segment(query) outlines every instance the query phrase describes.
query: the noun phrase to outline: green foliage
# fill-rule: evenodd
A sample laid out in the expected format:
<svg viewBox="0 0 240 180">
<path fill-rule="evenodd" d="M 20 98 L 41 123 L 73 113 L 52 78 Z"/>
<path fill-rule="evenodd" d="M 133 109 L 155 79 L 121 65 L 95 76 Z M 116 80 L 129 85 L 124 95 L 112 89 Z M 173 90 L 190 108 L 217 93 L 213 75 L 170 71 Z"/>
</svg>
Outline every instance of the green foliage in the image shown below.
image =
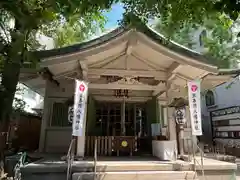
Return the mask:
<svg viewBox="0 0 240 180">
<path fill-rule="evenodd" d="M 170 26 L 165 22 L 164 23 L 161 19 L 154 25 L 154 29 L 155 29 L 170 40 L 170 39 L 180 44 L 189 48 L 193 48 L 192 47 L 194 44 L 191 39 L 191 34 L 194 29 L 195 29 L 192 24 L 185 24 L 184 22 L 183 28 L 176 29 L 175 31 L 172 31 Z"/>
<path fill-rule="evenodd" d="M 156 0 L 147 0 L 149 1 L 143 0 L 121 0 L 122 4 L 123 4 L 126 11 L 125 16 L 127 16 L 130 14 L 134 14 L 144 21 L 149 21 L 147 20 L 161 17 L 163 22 L 170 22 L 169 27 L 174 31 L 180 27 L 185 23 L 191 22 L 195 22 L 201 24 L 205 18 L 207 18 L 213 14 L 219 13 L 221 14 L 225 13 L 231 17 L 231 19 L 236 20 L 238 16 L 240 9 L 240 3 L 237 4 L 237 1 L 229 0 L 188 0 L 160 0 L 162 1 Z M 128 18 L 123 18 L 126 19 Z"/>
<path fill-rule="evenodd" d="M 0 121 L 4 121 L 5 126 L 1 127 L 6 130 L 12 108 L 12 104 L 14 99 L 14 96 L 18 82 L 21 67 L 29 67 L 36 68 L 37 61 L 34 57 L 31 52 L 42 48 L 36 38 L 37 34 L 42 33 L 51 34 L 54 39 L 58 41 L 59 46 L 68 45 L 77 41 L 81 41 L 95 31 L 96 27 L 102 25 L 102 9 L 109 8 L 114 1 L 109 1 L 97 0 L 93 3 L 89 2 L 89 0 L 59 0 L 55 1 L 49 0 L 9 0 L 0 2 L 0 68 L 1 66 L 0 72 L 2 78 L 0 88 L 0 99 L 1 103 L 0 112 Z M 66 29 L 64 37 L 66 42 L 68 39 L 66 35 L 70 32 L 75 33 L 74 37 L 72 37 L 71 42 L 67 41 L 64 45 L 64 40 L 60 39 L 62 33 L 61 28 Z M 78 31 L 78 34 L 72 31 Z M 65 27 L 66 23 L 68 28 Z M 79 21 L 73 21 L 77 19 Z"/>
<path fill-rule="evenodd" d="M 203 49 L 206 51 L 202 52 L 209 58 L 209 62 L 217 65 L 221 68 L 236 67 L 239 61 L 240 56 L 239 52 L 240 48 L 239 44 L 239 40 L 237 36 L 238 33 L 232 32 L 232 28 L 235 22 L 225 15 L 217 13 L 213 15 L 209 16 L 209 18 L 205 20 L 200 24 L 197 22 L 193 21 L 186 24 L 184 23 L 182 27 L 173 31 L 169 31 L 169 24 L 172 24 L 171 19 L 169 19 L 169 22 L 159 20 L 155 27 L 155 29 L 164 35 L 168 37 L 174 41 L 187 47 L 193 49 L 194 39 L 191 35 L 198 30 L 203 29 L 206 31 L 206 37 L 203 37 Z"/>
<path fill-rule="evenodd" d="M 46 27 L 46 30 L 44 30 L 45 35 L 49 36 L 49 37 L 53 38 L 55 47 L 57 48 L 71 45 L 82 42 L 83 41 L 88 39 L 99 31 L 103 31 L 104 29 L 104 25 L 106 21 L 105 17 L 102 14 L 102 12 L 98 12 L 100 13 L 95 15 L 94 16 L 90 14 L 86 16 L 83 18 L 79 18 L 79 16 L 73 16 L 67 20 L 65 19 L 64 18 L 62 22 L 58 22 L 60 21 L 54 23 L 54 27 L 49 31 L 49 26 Z"/>
<path fill-rule="evenodd" d="M 104 20 L 102 16 L 102 10 L 110 8 L 113 3 L 122 2 L 125 9 L 124 18 L 121 24 L 129 24 L 133 26 L 137 26 L 141 25 L 149 20 L 160 16 L 162 20 L 168 27 L 169 33 L 174 32 L 178 29 L 192 22 L 200 24 L 210 15 L 217 12 L 221 14 L 224 12 L 234 19 L 238 16 L 239 10 L 239 5 L 230 0 L 220 0 L 216 1 L 202 0 L 203 1 L 195 0 L 150 0 L 90 0 L 25 0 L 6 0 L 0 2 L 0 60 L 2 79 L 0 90 L 0 100 L 3 105 L 0 109 L 0 121 L 3 113 L 6 118 L 10 110 L 18 79 L 20 68 L 29 63 L 34 68 L 37 61 L 31 55 L 30 51 L 34 50 L 38 50 L 42 48 L 36 40 L 36 33 L 42 33 L 54 38 L 57 47 L 73 44 L 83 40 L 91 36 L 96 30 L 98 26 L 102 27 Z M 185 34 L 189 30 L 183 30 Z M 212 42 L 207 43 L 212 44 Z"/>
</svg>

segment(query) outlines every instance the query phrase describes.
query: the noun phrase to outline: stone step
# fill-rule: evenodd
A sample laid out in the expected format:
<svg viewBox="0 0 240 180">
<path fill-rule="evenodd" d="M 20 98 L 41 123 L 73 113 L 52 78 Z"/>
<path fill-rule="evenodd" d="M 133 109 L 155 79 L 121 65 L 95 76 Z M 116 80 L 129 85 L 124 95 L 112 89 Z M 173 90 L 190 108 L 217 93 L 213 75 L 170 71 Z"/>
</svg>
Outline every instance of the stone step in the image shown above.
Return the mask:
<svg viewBox="0 0 240 180">
<path fill-rule="evenodd" d="M 191 171 L 128 171 L 126 172 L 103 172 L 97 173 L 96 178 L 98 180 L 155 180 L 159 179 L 164 180 L 192 180 L 197 179 L 197 176 L 195 172 Z M 92 172 L 82 172 L 80 173 L 73 173 L 72 178 L 72 180 L 94 180 L 94 173 Z"/>
<path fill-rule="evenodd" d="M 135 171 L 186 171 L 193 170 L 190 168 L 192 168 L 189 164 L 173 163 L 168 163 L 150 162 L 152 163 L 146 162 L 148 163 L 140 162 L 142 163 L 136 162 L 128 162 L 130 163 L 124 162 L 109 162 L 105 163 L 101 162 L 98 162 L 97 165 L 97 172 L 116 172 Z"/>
</svg>

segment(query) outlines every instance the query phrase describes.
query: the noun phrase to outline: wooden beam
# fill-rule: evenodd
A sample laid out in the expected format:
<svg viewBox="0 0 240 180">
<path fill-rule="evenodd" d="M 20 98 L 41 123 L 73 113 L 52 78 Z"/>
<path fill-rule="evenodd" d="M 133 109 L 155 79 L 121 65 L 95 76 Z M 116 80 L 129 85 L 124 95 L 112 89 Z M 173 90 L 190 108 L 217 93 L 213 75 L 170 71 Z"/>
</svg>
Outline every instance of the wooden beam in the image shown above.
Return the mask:
<svg viewBox="0 0 240 180">
<path fill-rule="evenodd" d="M 177 62 L 173 62 L 169 67 L 168 69 L 167 67 L 167 80 L 170 84 L 176 77 L 177 71 L 181 68 L 181 64 Z"/>
<path fill-rule="evenodd" d="M 135 30 L 132 30 L 129 35 L 129 37 L 126 47 L 125 52 L 127 56 L 131 55 L 134 49 L 134 46 L 136 46 L 138 40 L 137 35 Z"/>
<path fill-rule="evenodd" d="M 89 94 L 90 94 L 94 96 L 98 96 L 109 97 L 113 97 L 114 96 L 115 98 L 115 94 L 113 90 L 112 92 L 107 94 L 101 93 L 101 91 L 98 93 L 94 92 L 91 90 L 90 89 Z M 152 98 L 151 94 L 144 94 L 140 95 L 128 93 L 128 97 L 136 97 L 134 98 L 143 97 Z"/>
<path fill-rule="evenodd" d="M 165 91 L 159 91 L 161 92 L 157 91 L 155 91 L 151 94 L 154 96 L 158 97 L 162 95 Z"/>
<path fill-rule="evenodd" d="M 107 89 L 111 90 L 116 89 L 124 89 L 135 90 L 150 91 L 154 91 L 158 89 L 162 90 L 161 91 L 165 90 L 165 85 L 161 86 L 163 87 L 157 86 L 152 86 L 143 84 L 143 85 L 127 84 L 98 84 L 90 83 L 89 85 L 89 89 Z"/>
<path fill-rule="evenodd" d="M 52 74 L 48 69 L 49 68 L 43 68 L 39 73 L 39 74 L 44 80 L 48 80 L 57 86 L 61 85 L 60 84 L 57 80 L 53 79 L 53 75 Z"/>
<path fill-rule="evenodd" d="M 94 67 L 99 66 L 103 67 L 112 62 L 120 58 L 125 55 L 125 51 L 123 52 L 122 52 L 118 54 L 113 55 L 103 59 L 98 60 L 89 64 L 88 65 L 89 68 L 96 68 Z"/>
<path fill-rule="evenodd" d="M 181 67 L 180 63 L 176 62 L 174 62 L 168 67 L 167 72 L 170 74 L 177 72 Z"/>
<path fill-rule="evenodd" d="M 196 78 L 189 77 L 178 73 L 177 72 L 176 77 L 177 77 L 182 79 L 188 82 L 189 81 L 191 81 Z"/>
<path fill-rule="evenodd" d="M 108 101 L 117 102 L 121 101 L 122 103 L 123 99 L 124 98 L 120 98 L 112 96 L 107 96 L 109 97 L 105 96 L 93 96 L 95 100 L 100 101 Z M 128 102 L 145 102 L 151 99 L 153 97 L 130 97 L 125 99 L 127 103 Z"/>
<path fill-rule="evenodd" d="M 138 60 L 142 62 L 147 66 L 153 70 L 158 70 L 165 71 L 167 70 L 161 67 L 155 63 L 151 62 L 150 60 L 141 58 L 140 56 L 135 53 L 131 55 L 136 58 Z"/>
<path fill-rule="evenodd" d="M 166 81 L 170 83 L 176 78 L 176 72 L 181 68 L 181 64 L 177 62 L 173 62 L 167 69 L 166 76 Z M 153 92 L 153 96 L 159 96 L 159 93 L 161 96 L 161 91 L 162 93 L 161 89 L 158 89 Z M 166 87 L 166 84 L 165 85 Z"/>
<path fill-rule="evenodd" d="M 78 72 L 80 77 L 84 80 L 87 80 L 88 78 L 87 74 L 88 70 L 88 66 L 87 65 L 86 60 L 78 60 L 79 66 L 79 72 Z"/>
<path fill-rule="evenodd" d="M 234 79 L 229 75 L 207 75 L 204 79 L 204 81 L 228 81 L 232 79 Z"/>
<path fill-rule="evenodd" d="M 78 72 L 79 70 L 79 68 L 75 69 L 71 70 L 73 71 L 67 71 L 53 76 L 53 78 L 57 80 L 58 79 L 73 75 L 73 74 Z"/>
<path fill-rule="evenodd" d="M 162 88 L 163 86 L 166 87 L 166 84 L 162 82 L 161 82 L 156 86 L 159 87 L 159 88 L 154 91 L 153 91 L 152 95 L 155 96 L 157 96 L 162 95 L 160 94 L 166 91 L 162 91 Z"/>
<path fill-rule="evenodd" d="M 124 76 L 141 77 L 155 77 L 162 80 L 166 80 L 166 73 L 163 71 L 150 71 L 132 70 L 128 70 L 110 69 L 97 69 L 91 68 L 88 70 L 88 74 L 91 75 L 98 75 L 115 76 L 119 76 L 123 77 Z"/>
</svg>

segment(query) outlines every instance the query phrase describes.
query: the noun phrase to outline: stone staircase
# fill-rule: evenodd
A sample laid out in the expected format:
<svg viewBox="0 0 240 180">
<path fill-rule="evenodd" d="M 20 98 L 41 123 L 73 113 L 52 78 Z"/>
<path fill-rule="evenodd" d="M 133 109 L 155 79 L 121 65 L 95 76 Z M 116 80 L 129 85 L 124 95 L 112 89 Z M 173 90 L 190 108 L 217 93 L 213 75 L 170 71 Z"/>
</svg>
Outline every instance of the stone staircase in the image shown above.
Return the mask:
<svg viewBox="0 0 240 180">
<path fill-rule="evenodd" d="M 128 171 L 124 172 L 101 172 L 97 173 L 96 178 L 96 180 L 158 180 L 156 179 L 165 180 L 170 180 L 168 179 L 175 180 L 190 180 L 197 179 L 195 176 L 195 172 L 191 171 Z M 94 180 L 94 173 L 87 172 L 81 173 L 73 173 L 72 178 L 72 180 Z"/>
<path fill-rule="evenodd" d="M 197 179 L 197 176 L 195 172 L 187 169 L 183 168 L 180 170 L 178 165 L 169 163 L 150 162 L 146 163 L 142 162 L 136 163 L 137 162 L 132 163 L 128 162 L 129 163 L 120 163 L 114 162 L 116 163 L 106 163 L 98 164 L 97 169 L 97 173 L 95 179 L 96 180 L 158 180 L 156 179 L 165 180 L 170 180 L 168 179 L 175 180 L 192 180 Z M 94 180 L 94 172 L 76 172 L 72 174 L 72 180 Z"/>
</svg>

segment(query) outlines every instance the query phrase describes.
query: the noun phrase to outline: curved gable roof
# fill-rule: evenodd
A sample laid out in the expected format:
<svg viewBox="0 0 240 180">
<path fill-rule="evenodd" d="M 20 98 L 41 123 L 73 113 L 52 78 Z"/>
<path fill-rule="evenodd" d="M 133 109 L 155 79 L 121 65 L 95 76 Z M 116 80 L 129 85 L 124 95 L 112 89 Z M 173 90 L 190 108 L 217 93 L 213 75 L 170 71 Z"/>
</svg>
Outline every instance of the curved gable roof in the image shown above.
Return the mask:
<svg viewBox="0 0 240 180">
<path fill-rule="evenodd" d="M 101 45 L 116 38 L 133 29 L 134 28 L 128 27 L 119 27 L 114 30 L 110 32 L 95 39 L 66 47 L 49 50 L 45 50 L 36 52 L 38 58 L 43 59 L 53 57 L 66 55 L 75 53 L 90 49 Z M 158 33 L 147 26 L 143 24 L 143 26 L 135 28 L 137 31 L 143 33 L 153 41 L 167 48 L 172 51 L 184 56 L 188 57 L 206 64 L 216 66 L 216 64 L 210 63 L 210 58 L 207 57 L 201 54 L 187 48 L 176 43 L 172 41 L 167 40 L 166 38 L 162 36 Z"/>
</svg>

